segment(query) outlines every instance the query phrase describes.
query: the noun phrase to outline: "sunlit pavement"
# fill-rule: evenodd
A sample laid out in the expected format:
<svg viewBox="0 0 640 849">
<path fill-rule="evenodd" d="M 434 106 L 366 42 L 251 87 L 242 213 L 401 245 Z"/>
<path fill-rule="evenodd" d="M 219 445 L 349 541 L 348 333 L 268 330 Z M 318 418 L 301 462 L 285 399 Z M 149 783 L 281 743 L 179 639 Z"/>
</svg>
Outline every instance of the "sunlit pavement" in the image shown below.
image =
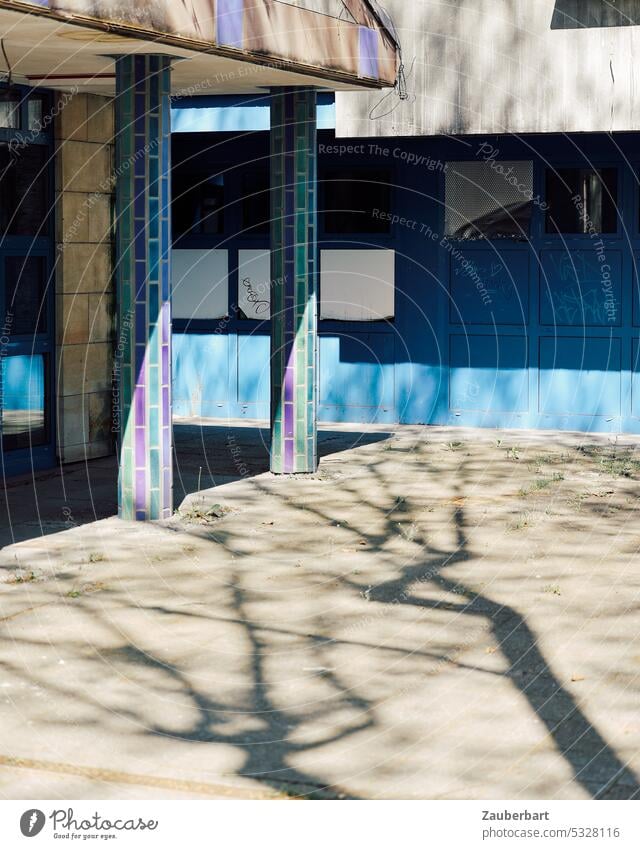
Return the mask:
<svg viewBox="0 0 640 849">
<path fill-rule="evenodd" d="M 307 795 L 334 798 L 626 798 L 639 795 L 640 751 L 640 579 L 637 510 L 640 469 L 634 438 L 431 428 L 328 428 L 322 433 L 320 472 L 310 477 L 272 477 L 267 470 L 266 429 L 192 422 L 177 428 L 177 504 L 190 492 L 173 520 L 156 524 L 132 524 L 109 518 L 115 499 L 112 459 L 66 471 L 67 491 L 54 472 L 8 490 L 18 541 L 0 552 L 0 795 L 9 798 L 242 798 Z M 40 505 L 40 517 L 26 514 L 31 503 Z"/>
</svg>

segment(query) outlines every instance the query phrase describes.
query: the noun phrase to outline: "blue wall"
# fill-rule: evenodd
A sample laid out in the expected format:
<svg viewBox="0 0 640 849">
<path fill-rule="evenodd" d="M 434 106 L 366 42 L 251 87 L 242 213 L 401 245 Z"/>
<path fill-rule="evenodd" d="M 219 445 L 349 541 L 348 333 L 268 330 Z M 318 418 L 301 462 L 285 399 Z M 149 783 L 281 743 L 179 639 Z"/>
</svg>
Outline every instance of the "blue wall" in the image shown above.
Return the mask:
<svg viewBox="0 0 640 849">
<path fill-rule="evenodd" d="M 246 96 L 236 95 L 196 96 L 174 97 L 172 101 L 171 120 L 172 118 L 172 133 L 227 132 L 268 131 L 270 127 L 270 96 L 266 94 Z M 335 99 L 333 93 L 320 93 L 318 97 L 318 105 L 317 120 L 319 129 L 335 129 Z"/>
<path fill-rule="evenodd" d="M 320 168 L 384 166 L 391 169 L 393 211 L 408 220 L 384 236 L 328 235 L 320 228 L 320 248 L 393 248 L 396 252 L 396 314 L 393 321 L 365 323 L 320 321 L 320 418 L 327 421 L 424 423 L 640 432 L 640 313 L 636 269 L 640 245 L 637 174 L 640 151 L 635 135 L 560 137 L 492 137 L 489 141 L 504 160 L 534 160 L 534 193 L 544 198 L 545 167 L 604 165 L 618 168 L 619 232 L 603 237 L 615 309 L 614 323 L 603 310 L 602 279 L 591 235 L 546 235 L 541 207 L 534 203 L 530 241 L 497 240 L 456 242 L 457 255 L 441 243 L 444 227 L 444 175 L 438 163 L 473 158 L 484 139 L 441 139 L 335 140 L 331 131 L 320 133 L 319 145 L 350 144 L 364 146 L 357 154 L 320 155 Z M 174 339 L 174 410 L 179 415 L 268 417 L 268 326 L 263 322 L 240 321 L 233 315 L 221 331 L 219 323 L 176 323 Z M 174 137 L 174 162 L 197 156 L 229 175 L 229 197 L 240 191 L 234 176 L 246 163 L 268 157 L 268 132 L 183 134 Z M 237 301 L 237 251 L 242 248 L 268 248 L 268 236 L 240 236 L 239 204 L 231 202 L 225 212 L 225 232 L 219 236 L 197 236 L 182 240 L 176 247 L 223 247 L 230 251 L 229 304 Z M 490 305 L 483 302 L 472 277 L 461 269 L 467 259 L 487 283 Z"/>
</svg>

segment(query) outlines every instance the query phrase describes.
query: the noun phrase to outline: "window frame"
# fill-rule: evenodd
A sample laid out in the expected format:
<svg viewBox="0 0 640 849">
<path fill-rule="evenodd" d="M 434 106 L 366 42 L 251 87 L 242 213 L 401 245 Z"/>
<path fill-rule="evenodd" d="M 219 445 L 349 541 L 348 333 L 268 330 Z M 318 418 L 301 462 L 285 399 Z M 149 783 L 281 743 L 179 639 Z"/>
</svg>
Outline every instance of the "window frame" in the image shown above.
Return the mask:
<svg viewBox="0 0 640 849">
<path fill-rule="evenodd" d="M 339 161 L 330 159 L 319 162 L 318 171 L 318 240 L 329 243 L 351 238 L 366 240 L 393 240 L 395 233 L 395 226 L 390 221 L 388 229 L 383 232 L 375 232 L 359 230 L 355 231 L 350 230 L 337 232 L 327 231 L 325 224 L 327 215 L 325 210 L 326 202 L 326 187 L 325 172 L 335 170 L 349 170 L 353 173 L 368 172 L 375 170 L 384 171 L 388 174 L 389 206 L 388 212 L 392 213 L 395 208 L 396 195 L 395 186 L 395 169 L 392 163 L 386 162 L 382 165 L 359 162 L 347 165 Z"/>
<path fill-rule="evenodd" d="M 625 200 L 623 179 L 624 163 L 601 160 L 590 161 L 587 165 L 574 159 L 565 161 L 545 161 L 540 164 L 541 173 L 540 177 L 541 195 L 543 201 L 547 204 L 547 175 L 549 171 L 556 172 L 569 169 L 582 170 L 588 169 L 595 170 L 613 169 L 616 173 L 616 195 L 615 210 L 616 230 L 608 232 L 597 232 L 593 234 L 586 232 L 561 232 L 556 229 L 547 232 L 547 219 L 548 211 L 541 211 L 539 230 L 539 236 L 543 241 L 558 242 L 583 242 L 601 238 L 605 241 L 621 239 L 622 233 L 622 220 Z"/>
</svg>

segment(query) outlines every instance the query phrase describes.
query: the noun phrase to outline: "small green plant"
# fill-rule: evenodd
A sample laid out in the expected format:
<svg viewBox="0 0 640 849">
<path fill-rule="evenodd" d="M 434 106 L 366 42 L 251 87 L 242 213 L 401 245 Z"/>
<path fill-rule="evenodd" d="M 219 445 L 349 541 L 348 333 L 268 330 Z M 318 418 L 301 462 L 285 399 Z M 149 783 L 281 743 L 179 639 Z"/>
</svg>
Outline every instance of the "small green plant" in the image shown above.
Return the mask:
<svg viewBox="0 0 640 849">
<path fill-rule="evenodd" d="M 554 483 L 564 480 L 564 475 L 560 473 L 555 473 L 550 477 L 544 477 L 536 478 L 530 486 L 519 490 L 519 495 L 525 497 L 533 492 L 540 491 L 545 489 Z"/>
<path fill-rule="evenodd" d="M 610 447 L 603 447 L 596 445 L 580 445 L 577 450 L 585 457 L 597 462 L 601 472 L 613 477 L 632 477 L 640 472 L 640 460 L 636 459 L 630 450 L 621 450 L 615 441 Z"/>
<path fill-rule="evenodd" d="M 628 456 L 614 457 L 601 457 L 600 462 L 601 469 L 607 474 L 613 477 L 625 477 L 629 478 L 640 472 L 640 461 L 633 459 Z"/>
<path fill-rule="evenodd" d="M 194 503 L 192 502 L 187 509 L 178 511 L 178 514 L 181 519 L 188 522 L 204 524 L 222 518 L 231 511 L 231 508 L 217 503 L 208 508 L 204 503 Z"/>
<path fill-rule="evenodd" d="M 15 574 L 12 578 L 9 579 L 7 583 L 13 584 L 17 584 L 30 583 L 35 581 L 39 578 L 34 571 L 30 571 L 28 572 Z"/>
<path fill-rule="evenodd" d="M 511 447 L 507 451 L 507 458 L 511 460 L 515 460 L 516 461 L 520 459 L 520 448 L 516 445 Z"/>
<path fill-rule="evenodd" d="M 76 599 L 84 595 L 102 591 L 108 588 L 106 586 L 103 582 L 87 583 L 79 588 L 73 589 L 66 593 L 67 598 Z"/>
<path fill-rule="evenodd" d="M 89 562 L 92 563 L 102 562 L 106 559 L 103 554 L 98 552 L 92 552 L 89 556 Z"/>
<path fill-rule="evenodd" d="M 533 514 L 528 512 L 519 515 L 516 519 L 507 526 L 508 530 L 513 531 L 517 531 L 525 529 L 533 524 Z"/>
<path fill-rule="evenodd" d="M 543 587 L 542 590 L 544 593 L 551 594 L 559 596 L 561 595 L 561 591 L 559 585 L 555 584 L 548 584 Z"/>
<path fill-rule="evenodd" d="M 586 492 L 576 494 L 568 500 L 568 503 L 571 508 L 577 511 L 582 510 L 583 502 L 589 498 L 589 494 L 590 493 Z"/>
</svg>

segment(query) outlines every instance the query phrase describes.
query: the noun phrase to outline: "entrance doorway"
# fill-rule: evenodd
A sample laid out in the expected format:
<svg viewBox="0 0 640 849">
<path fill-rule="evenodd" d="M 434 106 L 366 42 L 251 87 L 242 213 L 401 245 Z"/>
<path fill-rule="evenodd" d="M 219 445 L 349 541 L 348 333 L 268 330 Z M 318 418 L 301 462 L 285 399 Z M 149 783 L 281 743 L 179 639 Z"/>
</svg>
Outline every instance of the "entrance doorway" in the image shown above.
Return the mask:
<svg viewBox="0 0 640 849">
<path fill-rule="evenodd" d="M 8 476 L 53 466 L 55 459 L 54 420 L 54 361 L 55 343 L 53 257 L 53 150 L 51 124 L 45 117 L 51 113 L 47 94 L 21 87 L 11 86 L 0 89 L 0 411 L 3 475 Z"/>
</svg>

